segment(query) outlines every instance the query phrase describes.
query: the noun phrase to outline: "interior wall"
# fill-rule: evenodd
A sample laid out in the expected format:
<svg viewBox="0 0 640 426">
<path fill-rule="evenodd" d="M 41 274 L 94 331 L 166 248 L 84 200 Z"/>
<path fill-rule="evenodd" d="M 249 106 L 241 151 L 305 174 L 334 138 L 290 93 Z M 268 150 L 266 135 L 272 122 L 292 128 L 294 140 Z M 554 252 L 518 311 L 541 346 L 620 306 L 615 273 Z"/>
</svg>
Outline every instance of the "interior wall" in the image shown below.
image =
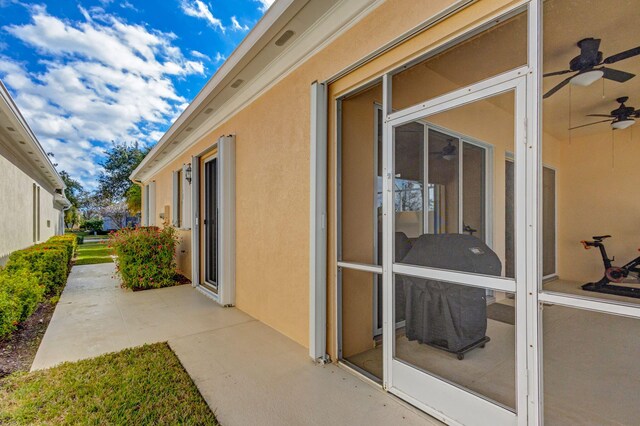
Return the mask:
<svg viewBox="0 0 640 426">
<path fill-rule="evenodd" d="M 606 123 L 592 127 L 593 134 L 576 135 L 569 139 L 556 142 L 561 152 L 561 166 L 557 172 L 558 190 L 558 270 L 560 278 L 575 281 L 588 282 L 600 279 L 603 274 L 603 264 L 598 251 L 594 249 L 586 251 L 579 242 L 595 235 L 613 235 L 605 242 L 610 259 L 615 255 L 617 264 L 623 264 L 638 256 L 640 228 L 640 198 L 637 194 L 640 182 L 637 160 L 640 156 L 640 138 L 636 126 L 623 130 L 612 131 Z M 552 142 L 544 140 L 545 152 Z"/>
</svg>

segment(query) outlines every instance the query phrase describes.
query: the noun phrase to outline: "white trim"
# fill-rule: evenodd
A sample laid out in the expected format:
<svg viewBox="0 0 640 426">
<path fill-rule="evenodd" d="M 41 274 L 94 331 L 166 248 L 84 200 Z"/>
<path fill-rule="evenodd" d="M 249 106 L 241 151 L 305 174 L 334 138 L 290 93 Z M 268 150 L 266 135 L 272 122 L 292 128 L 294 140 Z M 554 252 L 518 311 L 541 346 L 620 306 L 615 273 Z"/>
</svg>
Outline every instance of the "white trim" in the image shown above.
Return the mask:
<svg viewBox="0 0 640 426">
<path fill-rule="evenodd" d="M 157 182 L 153 181 L 148 184 L 148 215 L 147 219 L 148 223 L 148 226 L 156 226 L 157 224 L 156 219 L 157 221 L 156 214 L 156 183 Z"/>
<path fill-rule="evenodd" d="M 541 35 L 542 15 L 542 0 L 532 0 L 528 6 L 528 62 L 530 69 L 526 79 L 527 100 L 526 104 L 527 110 L 526 115 L 527 119 L 526 132 L 528 168 L 526 175 L 529 181 L 528 190 L 533 192 L 528 194 L 526 204 L 527 214 L 534 213 L 528 217 L 527 242 L 527 263 L 528 272 L 525 284 L 526 307 L 527 371 L 527 400 L 524 408 L 528 425 L 532 426 L 543 424 L 544 420 L 542 389 L 543 374 L 542 365 L 542 316 L 540 310 L 538 292 L 538 278 L 542 272 L 540 261 L 542 257 L 539 251 L 540 245 L 537 239 L 543 236 L 538 231 L 541 227 L 541 215 L 536 214 L 540 198 L 538 192 L 541 181 L 535 178 L 537 165 L 541 161 L 542 151 L 540 147 L 542 132 L 542 117 L 541 113 L 542 101 L 542 39 Z"/>
<path fill-rule="evenodd" d="M 176 228 L 180 226 L 179 209 L 180 211 L 180 202 L 179 179 L 179 172 L 174 170 L 172 173 L 172 192 L 171 221 L 172 225 Z"/>
<path fill-rule="evenodd" d="M 383 116 L 384 120 L 383 131 L 383 168 L 382 172 L 383 192 L 383 247 L 382 254 L 383 278 L 382 282 L 383 290 L 383 336 L 393 336 L 395 332 L 395 323 L 393 313 L 393 300 L 393 273 L 392 268 L 394 257 L 393 231 L 395 218 L 393 176 L 394 164 L 393 135 L 388 124 L 388 117 L 392 110 L 392 76 L 386 73 L 383 77 Z M 383 388 L 389 390 L 392 383 L 392 378 L 388 360 L 392 359 L 395 348 L 395 339 L 383 338 Z"/>
<path fill-rule="evenodd" d="M 610 300 L 605 301 L 577 295 L 571 295 L 564 293 L 546 291 L 539 294 L 539 301 L 550 304 L 556 304 L 568 307 L 627 317 L 640 319 L 640 305 L 636 304 Z"/>
<path fill-rule="evenodd" d="M 359 263 L 353 262 L 338 261 L 336 265 L 340 268 L 355 270 L 377 274 L 382 274 L 384 269 L 380 266 L 376 266 L 368 264 Z"/>
<path fill-rule="evenodd" d="M 394 385 L 389 391 L 404 398 L 409 397 L 413 404 L 417 403 L 418 407 L 430 413 L 437 413 L 436 417 L 449 424 L 473 425 L 510 426 L 517 424 L 517 414 L 480 396 L 458 386 L 419 370 L 401 361 L 394 359 L 391 364 Z M 430 401 L 428 406 L 424 401 Z M 435 409 L 437 405 L 441 410 Z"/>
<path fill-rule="evenodd" d="M 394 274 L 406 275 L 438 281 L 442 281 L 462 284 L 466 286 L 478 287 L 508 292 L 515 293 L 517 289 L 516 282 L 511 279 L 461 272 L 410 265 L 394 263 L 392 270 Z"/>
<path fill-rule="evenodd" d="M 142 226 L 149 226 L 149 185 L 142 185 L 142 203 L 141 222 Z"/>
<path fill-rule="evenodd" d="M 481 81 L 477 83 L 461 88 L 435 98 L 406 108 L 396 112 L 390 112 L 385 119 L 390 122 L 394 126 L 405 122 L 419 120 L 424 116 L 431 113 L 425 113 L 426 110 L 436 110 L 442 112 L 455 107 L 459 106 L 459 99 L 471 93 L 475 94 L 474 98 L 480 98 L 499 94 L 495 90 L 500 90 L 499 86 L 503 86 L 505 91 L 512 89 L 514 85 L 508 83 L 511 81 L 527 75 L 530 70 L 528 66 L 523 66 L 515 69 Z M 482 95 L 486 93 L 490 95 Z"/>
<path fill-rule="evenodd" d="M 191 265 L 192 285 L 195 287 L 200 285 L 200 229 L 201 229 L 199 220 L 200 214 L 200 156 L 192 156 L 191 159 L 192 172 L 191 193 L 191 257 Z"/>
<path fill-rule="evenodd" d="M 310 181 L 310 214 L 309 295 L 309 355 L 313 360 L 326 359 L 326 287 L 327 217 L 327 116 L 327 88 L 325 84 L 314 82 L 311 87 Z"/>
<path fill-rule="evenodd" d="M 190 188 L 191 183 L 186 178 L 188 165 L 184 164 L 181 170 L 181 188 L 182 190 L 180 196 L 181 196 L 180 205 L 181 212 L 180 217 L 180 229 L 187 230 L 191 229 L 192 219 L 192 192 Z M 192 169 L 192 182 L 193 180 L 193 167 Z"/>
<path fill-rule="evenodd" d="M 235 135 L 222 136 L 218 141 L 218 149 L 217 153 L 218 161 L 218 189 L 219 208 L 218 238 L 218 287 L 219 303 L 224 306 L 233 306 L 235 302 Z"/>
</svg>

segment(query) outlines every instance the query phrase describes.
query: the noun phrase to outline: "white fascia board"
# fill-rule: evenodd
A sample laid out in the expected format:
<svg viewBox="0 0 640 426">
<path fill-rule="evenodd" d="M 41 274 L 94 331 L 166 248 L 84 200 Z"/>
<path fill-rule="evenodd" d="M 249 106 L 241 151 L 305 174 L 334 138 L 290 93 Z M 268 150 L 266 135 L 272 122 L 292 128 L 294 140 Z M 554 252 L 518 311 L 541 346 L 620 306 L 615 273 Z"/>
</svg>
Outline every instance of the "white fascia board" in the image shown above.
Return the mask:
<svg viewBox="0 0 640 426">
<path fill-rule="evenodd" d="M 24 140 L 31 148 L 46 170 L 50 172 L 51 176 L 48 176 L 40 170 L 39 165 L 31 158 L 27 156 L 25 157 L 34 170 L 46 180 L 51 183 L 55 189 L 65 189 L 64 182 L 51 162 L 51 160 L 42 147 L 19 110 L 4 84 L 0 80 L 0 97 L 3 101 L 0 106 L 12 122 L 16 132 L 20 134 L 21 138 L 12 138 L 17 147 L 18 140 Z"/>
<path fill-rule="evenodd" d="M 131 179 L 147 180 L 156 173 L 199 141 L 262 95 L 294 71 L 307 60 L 319 52 L 385 1 L 383 0 L 343 0 L 335 5 L 298 38 L 284 51 L 267 65 L 258 75 L 239 88 L 237 92 L 228 101 L 215 111 L 211 115 L 204 123 L 178 144 L 175 151 L 166 156 L 145 173 L 141 171 L 153 158 L 155 148 L 149 153 L 145 159 L 131 175 Z"/>
</svg>

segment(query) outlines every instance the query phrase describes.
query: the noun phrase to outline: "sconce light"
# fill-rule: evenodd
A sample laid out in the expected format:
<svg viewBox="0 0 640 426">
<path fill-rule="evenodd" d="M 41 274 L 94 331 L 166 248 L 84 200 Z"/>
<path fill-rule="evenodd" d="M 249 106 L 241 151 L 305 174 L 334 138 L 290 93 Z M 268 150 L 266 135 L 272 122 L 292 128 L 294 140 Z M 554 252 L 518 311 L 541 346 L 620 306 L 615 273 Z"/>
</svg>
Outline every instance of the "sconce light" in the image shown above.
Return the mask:
<svg viewBox="0 0 640 426">
<path fill-rule="evenodd" d="M 186 165 L 185 172 L 185 177 L 189 184 L 191 184 L 192 180 L 192 170 L 191 163 L 189 163 Z"/>
</svg>

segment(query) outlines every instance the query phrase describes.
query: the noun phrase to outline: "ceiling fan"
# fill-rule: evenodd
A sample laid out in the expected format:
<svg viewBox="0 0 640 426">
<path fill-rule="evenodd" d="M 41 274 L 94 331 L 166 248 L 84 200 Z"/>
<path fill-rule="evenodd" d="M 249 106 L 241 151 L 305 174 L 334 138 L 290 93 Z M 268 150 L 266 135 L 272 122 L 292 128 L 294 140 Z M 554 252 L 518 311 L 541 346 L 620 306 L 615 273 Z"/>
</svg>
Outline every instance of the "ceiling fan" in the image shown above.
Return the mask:
<svg viewBox="0 0 640 426">
<path fill-rule="evenodd" d="M 428 152 L 431 155 L 437 155 L 441 158 L 447 161 L 451 161 L 451 160 L 455 159 L 457 152 L 457 147 L 452 144 L 453 139 L 447 139 L 447 145 L 444 146 L 441 151 Z"/>
<path fill-rule="evenodd" d="M 615 99 L 621 105 L 609 113 L 611 114 L 589 114 L 588 117 L 607 117 L 607 119 L 570 128 L 570 130 L 606 122 L 610 122 L 613 129 L 624 129 L 629 127 L 635 123 L 635 118 L 640 118 L 640 110 L 638 110 L 633 107 L 625 105 L 629 98 L 625 96 Z"/>
<path fill-rule="evenodd" d="M 544 74 L 543 77 L 555 76 L 570 73 L 576 73 L 561 82 L 544 94 L 543 98 L 548 98 L 569 83 L 581 86 L 587 86 L 601 78 L 607 79 L 619 82 L 625 82 L 635 76 L 634 74 L 602 66 L 612 64 L 640 54 L 640 46 L 621 52 L 603 59 L 603 54 L 598 50 L 602 39 L 586 38 L 579 41 L 577 45 L 580 49 L 580 54 L 571 60 L 569 64 L 569 69 Z"/>
</svg>

